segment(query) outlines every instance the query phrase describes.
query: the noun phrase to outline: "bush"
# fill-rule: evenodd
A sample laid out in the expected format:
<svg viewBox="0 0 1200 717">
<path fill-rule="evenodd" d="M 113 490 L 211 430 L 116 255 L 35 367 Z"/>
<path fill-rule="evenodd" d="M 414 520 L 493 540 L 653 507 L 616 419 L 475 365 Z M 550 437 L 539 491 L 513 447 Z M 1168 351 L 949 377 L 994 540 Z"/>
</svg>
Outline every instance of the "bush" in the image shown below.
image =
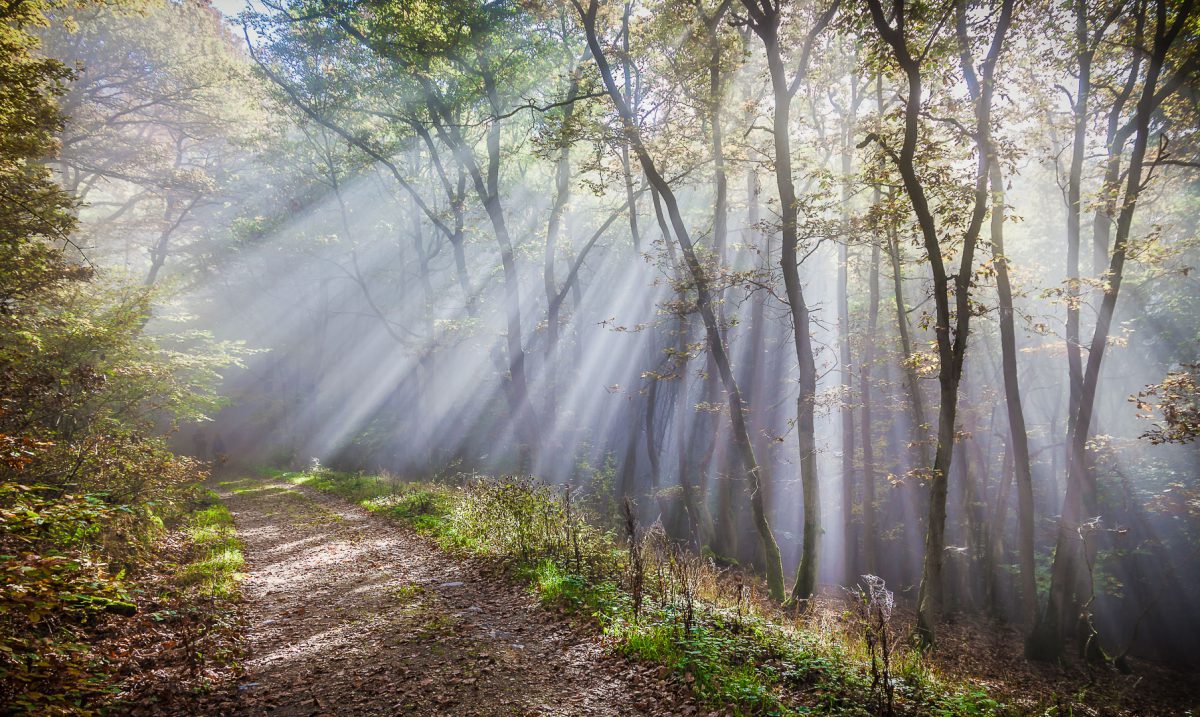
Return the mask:
<svg viewBox="0 0 1200 717">
<path fill-rule="evenodd" d="M 162 526 L 161 521 L 150 520 L 149 507 L 111 503 L 106 495 L 62 493 L 59 489 L 2 482 L 0 486 L 0 700 L 19 712 L 69 711 L 101 696 L 107 685 L 104 673 L 88 642 L 88 629 L 106 614 L 129 616 L 136 611 L 125 580 L 126 567 L 115 567 L 115 560 L 127 564 L 159 533 L 149 526 Z"/>
<path fill-rule="evenodd" d="M 92 646 L 94 628 L 104 616 L 129 616 L 137 609 L 129 597 L 130 579 L 151 565 L 166 524 L 179 519 L 190 497 L 189 487 L 206 477 L 203 464 L 169 452 L 160 428 L 182 420 L 197 420 L 218 404 L 212 389 L 220 367 L 235 359 L 226 349 L 199 336 L 149 337 L 145 332 L 152 295 L 147 291 L 103 284 L 86 273 L 58 271 L 53 261 L 39 268 L 1 266 L 0 273 L 20 278 L 21 293 L 9 295 L 0 314 L 0 580 L 0 702 L 19 714 L 85 713 L 109 694 L 106 660 Z"/>
<path fill-rule="evenodd" d="M 200 593 L 215 597 L 230 597 L 236 590 L 236 576 L 245 563 L 240 542 L 237 538 L 232 516 L 223 504 L 212 502 L 210 497 L 207 506 L 192 513 L 188 521 L 187 533 L 196 554 L 196 558 L 180 571 L 177 580 L 182 586 L 194 588 Z"/>
</svg>

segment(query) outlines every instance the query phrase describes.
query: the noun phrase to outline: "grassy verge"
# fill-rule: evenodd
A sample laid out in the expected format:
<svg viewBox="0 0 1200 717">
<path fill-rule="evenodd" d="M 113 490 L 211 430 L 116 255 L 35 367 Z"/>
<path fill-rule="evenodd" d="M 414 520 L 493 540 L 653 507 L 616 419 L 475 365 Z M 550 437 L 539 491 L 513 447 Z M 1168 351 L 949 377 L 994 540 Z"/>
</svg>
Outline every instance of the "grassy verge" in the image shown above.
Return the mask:
<svg viewBox="0 0 1200 717">
<path fill-rule="evenodd" d="M 180 586 L 202 595 L 218 598 L 231 599 L 236 595 L 238 576 L 245 563 L 241 544 L 236 535 L 232 516 L 213 491 L 204 491 L 194 511 L 187 517 L 185 533 L 192 546 L 192 558 L 179 569 L 176 579 Z"/>
<path fill-rule="evenodd" d="M 277 473 L 273 476 L 337 495 L 373 511 L 401 521 L 452 553 L 501 561 L 530 585 L 544 603 L 595 620 L 612 649 L 629 657 L 668 668 L 706 703 L 738 715 L 792 715 L 814 713 L 845 715 L 884 714 L 888 709 L 887 686 L 897 715 L 982 715 L 1007 713 L 980 688 L 938 679 L 914 652 L 898 650 L 890 653 L 887 679 L 873 671 L 866 638 L 846 631 L 811 629 L 753 597 L 753 579 L 715 570 L 710 562 L 680 549 L 656 527 L 642 528 L 630 523 L 631 535 L 620 538 L 588 521 L 578 496 L 527 480 L 466 479 L 457 484 L 403 482 L 389 477 L 353 475 L 321 470 L 299 473 Z"/>
</svg>

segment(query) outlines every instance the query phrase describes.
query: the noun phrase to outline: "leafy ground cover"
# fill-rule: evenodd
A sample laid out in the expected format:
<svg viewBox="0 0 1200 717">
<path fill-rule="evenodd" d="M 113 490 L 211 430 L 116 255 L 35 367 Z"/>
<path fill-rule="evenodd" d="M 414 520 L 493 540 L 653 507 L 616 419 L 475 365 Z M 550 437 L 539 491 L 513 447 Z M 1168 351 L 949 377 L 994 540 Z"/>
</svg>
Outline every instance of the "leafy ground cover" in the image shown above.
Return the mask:
<svg viewBox="0 0 1200 717">
<path fill-rule="evenodd" d="M 272 472 L 273 476 L 348 499 L 374 513 L 400 521 L 451 554 L 500 565 L 511 578 L 529 587 L 542 603 L 590 620 L 612 651 L 659 667 L 715 709 L 741 715 L 841 714 L 982 715 L 1176 715 L 1200 708 L 1200 696 L 1185 675 L 1144 661 L 1133 676 L 1076 662 L 1050 666 L 1027 662 L 1013 646 L 1012 628 L 960 616 L 947 622 L 937 651 L 923 655 L 907 642 L 915 616 L 880 583 L 865 579 L 857 590 L 822 597 L 800 614 L 768 602 L 759 578 L 734 568 L 722 568 L 668 540 L 659 525 L 640 525 L 623 509 L 624 525 L 601 528 L 593 516 L 612 512 L 594 507 L 586 490 L 547 486 L 531 480 L 462 475 L 439 481 L 411 482 L 394 477 L 341 473 L 316 466 L 306 472 Z"/>
<path fill-rule="evenodd" d="M 83 715 L 135 709 L 148 704 L 162 708 L 204 693 L 220 672 L 234 668 L 238 651 L 236 624 L 237 577 L 243 560 L 230 515 L 212 492 L 195 487 L 179 491 L 167 500 L 136 506 L 115 504 L 104 494 L 65 495 L 35 487 L 6 484 L 0 487 L 0 679 L 0 698 L 6 714 Z"/>
</svg>

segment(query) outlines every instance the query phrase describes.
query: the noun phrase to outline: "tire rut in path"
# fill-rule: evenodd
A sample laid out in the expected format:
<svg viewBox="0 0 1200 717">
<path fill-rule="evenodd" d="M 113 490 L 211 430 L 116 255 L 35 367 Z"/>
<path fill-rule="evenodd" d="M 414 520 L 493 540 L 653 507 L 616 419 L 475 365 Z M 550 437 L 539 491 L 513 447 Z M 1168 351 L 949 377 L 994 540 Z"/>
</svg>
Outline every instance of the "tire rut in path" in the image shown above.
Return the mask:
<svg viewBox="0 0 1200 717">
<path fill-rule="evenodd" d="M 450 557 L 402 527 L 333 496 L 279 482 L 249 479 L 225 486 L 223 496 L 234 515 L 248 564 L 242 590 L 248 602 L 246 671 L 233 701 L 219 710 L 226 715 L 376 715 L 549 716 L 688 715 L 705 714 L 682 688 L 652 669 L 606 655 L 596 636 L 540 608 L 528 592 L 486 575 L 476 565 Z"/>
</svg>

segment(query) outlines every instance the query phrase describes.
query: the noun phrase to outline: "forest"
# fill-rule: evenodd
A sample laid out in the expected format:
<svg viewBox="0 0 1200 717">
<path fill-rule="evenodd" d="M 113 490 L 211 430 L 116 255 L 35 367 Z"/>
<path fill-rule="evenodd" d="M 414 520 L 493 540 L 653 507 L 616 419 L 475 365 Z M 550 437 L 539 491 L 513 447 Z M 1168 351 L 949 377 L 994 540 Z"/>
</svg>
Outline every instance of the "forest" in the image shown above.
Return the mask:
<svg viewBox="0 0 1200 717">
<path fill-rule="evenodd" d="M 1200 276 L 1200 5 L 1194 0 L 6 0 L 0 4 L 0 715 L 1200 715 Z"/>
</svg>

